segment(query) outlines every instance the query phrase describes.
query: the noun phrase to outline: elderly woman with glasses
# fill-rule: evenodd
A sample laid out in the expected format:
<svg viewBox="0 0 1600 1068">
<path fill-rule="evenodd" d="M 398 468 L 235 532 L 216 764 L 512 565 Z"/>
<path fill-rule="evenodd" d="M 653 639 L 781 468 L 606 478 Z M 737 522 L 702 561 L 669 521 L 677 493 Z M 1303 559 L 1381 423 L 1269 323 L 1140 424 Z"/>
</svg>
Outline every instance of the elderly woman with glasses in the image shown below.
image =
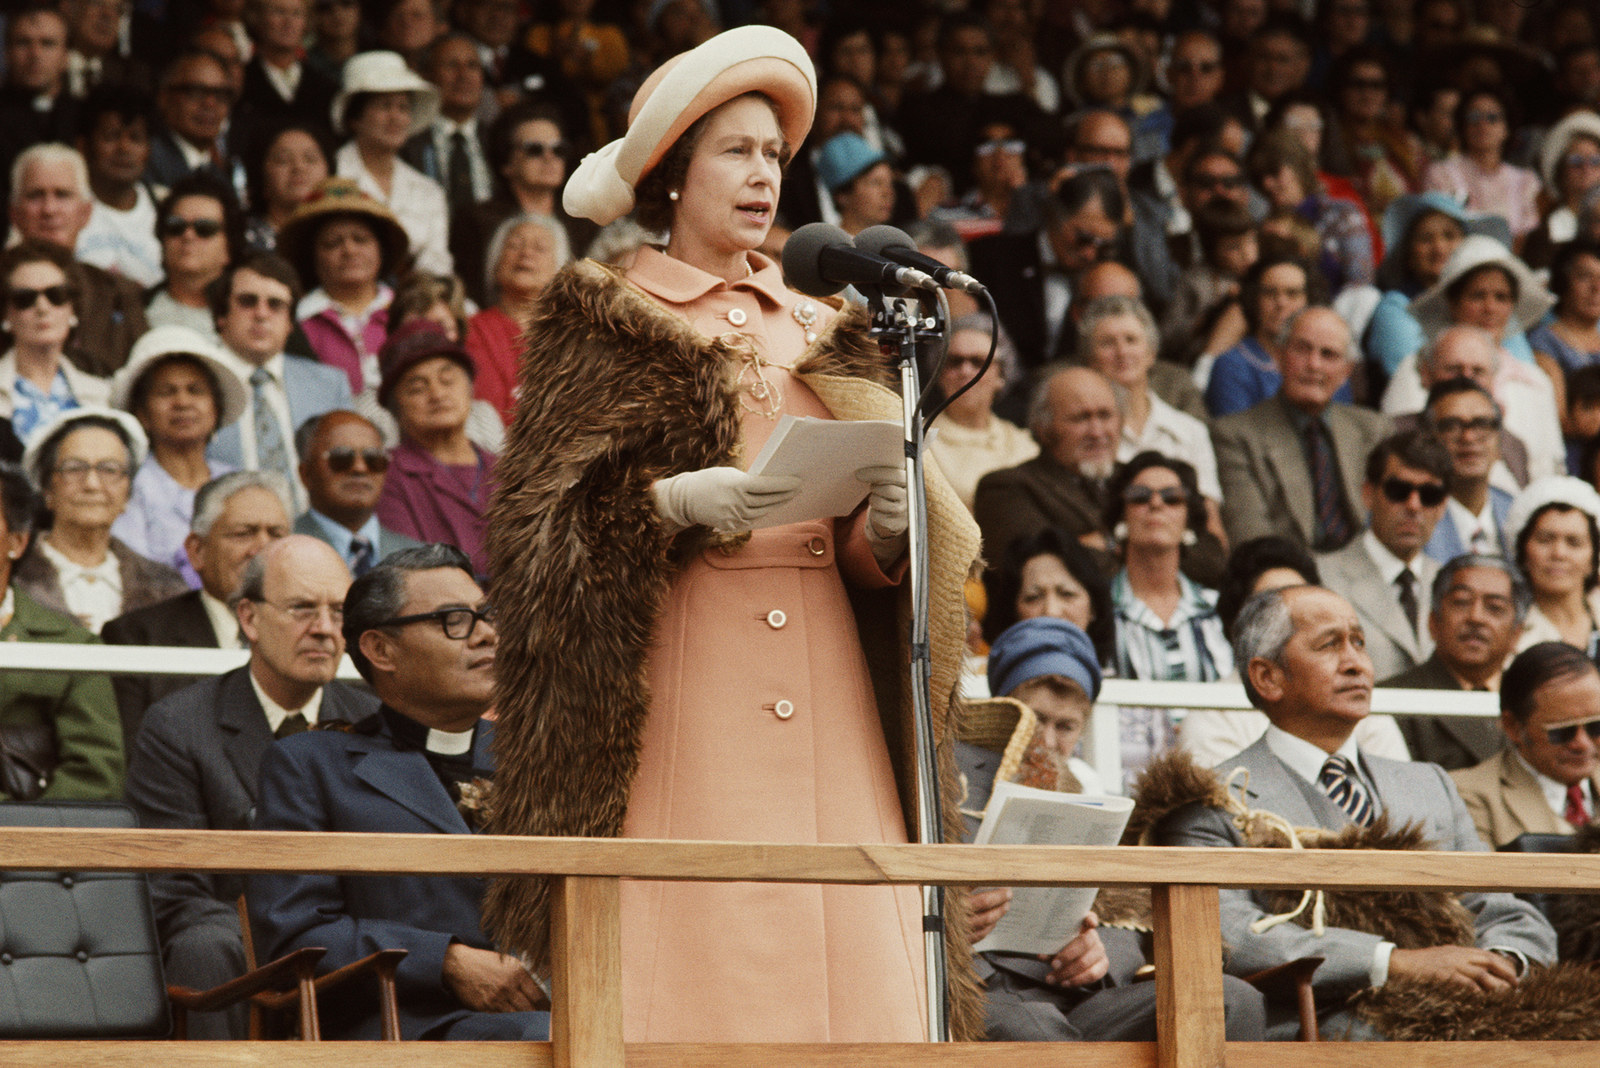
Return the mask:
<svg viewBox="0 0 1600 1068">
<path fill-rule="evenodd" d="M 1011 343 L 1002 331 L 994 361 L 985 371 L 983 366 L 996 328 L 989 316 L 975 313 L 960 317 L 951 324 L 947 351 L 936 380 L 937 390 L 945 398 L 968 386 L 940 415 L 937 434 L 931 440 L 930 451 L 962 501 L 970 510 L 978 481 L 988 472 L 1015 466 L 1038 455 L 1039 446 L 1030 433 L 993 413 L 994 401 L 1006 386 L 1004 351 Z"/>
<path fill-rule="evenodd" d="M 132 476 L 147 452 L 147 439 L 137 420 L 126 413 L 103 407 L 86 407 L 66 411 L 34 432 L 24 457 L 23 468 L 41 492 L 51 520 L 15 571 L 16 584 L 43 606 L 71 616 L 94 634 L 112 617 L 188 592 L 189 586 L 175 569 L 143 558 L 112 535 L 112 527 L 129 503 Z"/>
<path fill-rule="evenodd" d="M 1146 680 L 1208 682 L 1225 678 L 1234 670 L 1231 650 L 1216 609 L 1217 593 L 1193 582 L 1180 571 L 1181 548 L 1194 543 L 1205 522 L 1205 511 L 1194 467 L 1150 450 L 1133 457 L 1111 478 L 1104 522 L 1113 530 L 1123 565 L 1112 580 L 1111 597 L 1115 615 L 1114 673 L 1120 677 Z M 1150 760 L 1172 747 L 1178 732 L 1168 709 L 1124 707 L 1121 711 L 1121 736 L 1125 785 L 1130 786 Z"/>
<path fill-rule="evenodd" d="M 7 416 L 16 438 L 23 441 L 59 413 L 84 405 L 103 405 L 109 400 L 110 385 L 106 380 L 81 372 L 64 354 L 77 323 L 74 304 L 77 299 L 76 267 L 69 253 L 52 245 L 25 241 L 0 255 L 0 273 L 6 281 L 4 328 L 12 344 L 0 361 L 0 416 Z"/>
</svg>

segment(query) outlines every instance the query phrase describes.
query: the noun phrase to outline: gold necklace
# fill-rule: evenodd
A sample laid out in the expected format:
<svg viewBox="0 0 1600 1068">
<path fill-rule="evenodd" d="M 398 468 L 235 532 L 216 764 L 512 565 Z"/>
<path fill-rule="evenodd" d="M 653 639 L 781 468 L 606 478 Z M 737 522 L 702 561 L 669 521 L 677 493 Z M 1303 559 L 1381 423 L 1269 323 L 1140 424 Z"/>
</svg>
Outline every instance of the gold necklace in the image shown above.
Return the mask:
<svg viewBox="0 0 1600 1068">
<path fill-rule="evenodd" d="M 783 412 L 784 398 L 781 383 L 766 377 L 764 367 L 776 366 L 763 358 L 749 336 L 741 333 L 727 333 L 717 339 L 732 350 L 739 360 L 738 393 L 740 404 L 745 410 L 776 422 Z"/>
</svg>

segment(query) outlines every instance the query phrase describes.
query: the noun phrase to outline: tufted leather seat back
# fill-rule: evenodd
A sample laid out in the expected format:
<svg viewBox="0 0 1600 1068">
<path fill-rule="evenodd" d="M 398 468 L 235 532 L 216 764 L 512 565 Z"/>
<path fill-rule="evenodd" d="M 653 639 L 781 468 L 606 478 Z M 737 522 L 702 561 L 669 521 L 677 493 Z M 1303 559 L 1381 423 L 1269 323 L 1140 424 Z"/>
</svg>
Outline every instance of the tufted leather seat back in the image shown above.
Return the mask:
<svg viewBox="0 0 1600 1068">
<path fill-rule="evenodd" d="M 0 1038 L 163 1036 L 170 1026 L 158 941 L 145 876 L 139 873 L 0 872 Z M 126 828 L 138 826 L 133 810 L 122 804 L 0 804 L 0 826 Z"/>
</svg>

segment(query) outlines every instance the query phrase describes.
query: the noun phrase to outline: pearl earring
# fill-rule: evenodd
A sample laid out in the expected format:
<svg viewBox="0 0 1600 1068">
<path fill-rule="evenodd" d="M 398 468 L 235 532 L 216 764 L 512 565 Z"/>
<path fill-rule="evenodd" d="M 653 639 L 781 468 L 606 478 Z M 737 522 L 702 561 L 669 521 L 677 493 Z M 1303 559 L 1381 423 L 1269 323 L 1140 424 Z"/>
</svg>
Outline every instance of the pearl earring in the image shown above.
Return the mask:
<svg viewBox="0 0 1600 1068">
<path fill-rule="evenodd" d="M 680 193 L 676 190 L 673 190 L 668 193 L 669 200 L 675 202 L 679 201 L 680 197 Z"/>
<path fill-rule="evenodd" d="M 74 329 L 79 325 L 79 321 L 76 315 L 69 316 L 69 328 Z"/>
</svg>

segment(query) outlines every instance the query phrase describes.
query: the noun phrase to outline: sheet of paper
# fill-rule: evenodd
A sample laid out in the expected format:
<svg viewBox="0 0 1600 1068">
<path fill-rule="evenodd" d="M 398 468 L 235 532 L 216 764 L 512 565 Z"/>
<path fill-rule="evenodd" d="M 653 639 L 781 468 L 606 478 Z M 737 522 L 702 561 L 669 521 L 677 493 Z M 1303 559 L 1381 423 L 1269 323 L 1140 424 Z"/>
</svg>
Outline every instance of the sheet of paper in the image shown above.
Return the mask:
<svg viewBox="0 0 1600 1068">
<path fill-rule="evenodd" d="M 764 516 L 758 527 L 764 527 L 848 515 L 865 499 L 871 487 L 854 477 L 857 470 L 867 466 L 904 465 L 903 428 L 898 422 L 831 420 L 785 415 L 749 469 L 752 474 L 798 476 L 803 481 L 800 491 L 789 502 Z"/>
<path fill-rule="evenodd" d="M 1116 845 L 1134 808 L 1132 799 L 1109 795 L 1066 794 L 1001 782 L 996 784 L 973 844 L 1014 845 Z M 979 952 L 994 951 L 1033 954 L 1055 953 L 1075 936 L 1098 891 L 1094 888 L 1060 887 L 1014 888 L 1011 906 L 992 932 L 973 948 Z"/>
</svg>

